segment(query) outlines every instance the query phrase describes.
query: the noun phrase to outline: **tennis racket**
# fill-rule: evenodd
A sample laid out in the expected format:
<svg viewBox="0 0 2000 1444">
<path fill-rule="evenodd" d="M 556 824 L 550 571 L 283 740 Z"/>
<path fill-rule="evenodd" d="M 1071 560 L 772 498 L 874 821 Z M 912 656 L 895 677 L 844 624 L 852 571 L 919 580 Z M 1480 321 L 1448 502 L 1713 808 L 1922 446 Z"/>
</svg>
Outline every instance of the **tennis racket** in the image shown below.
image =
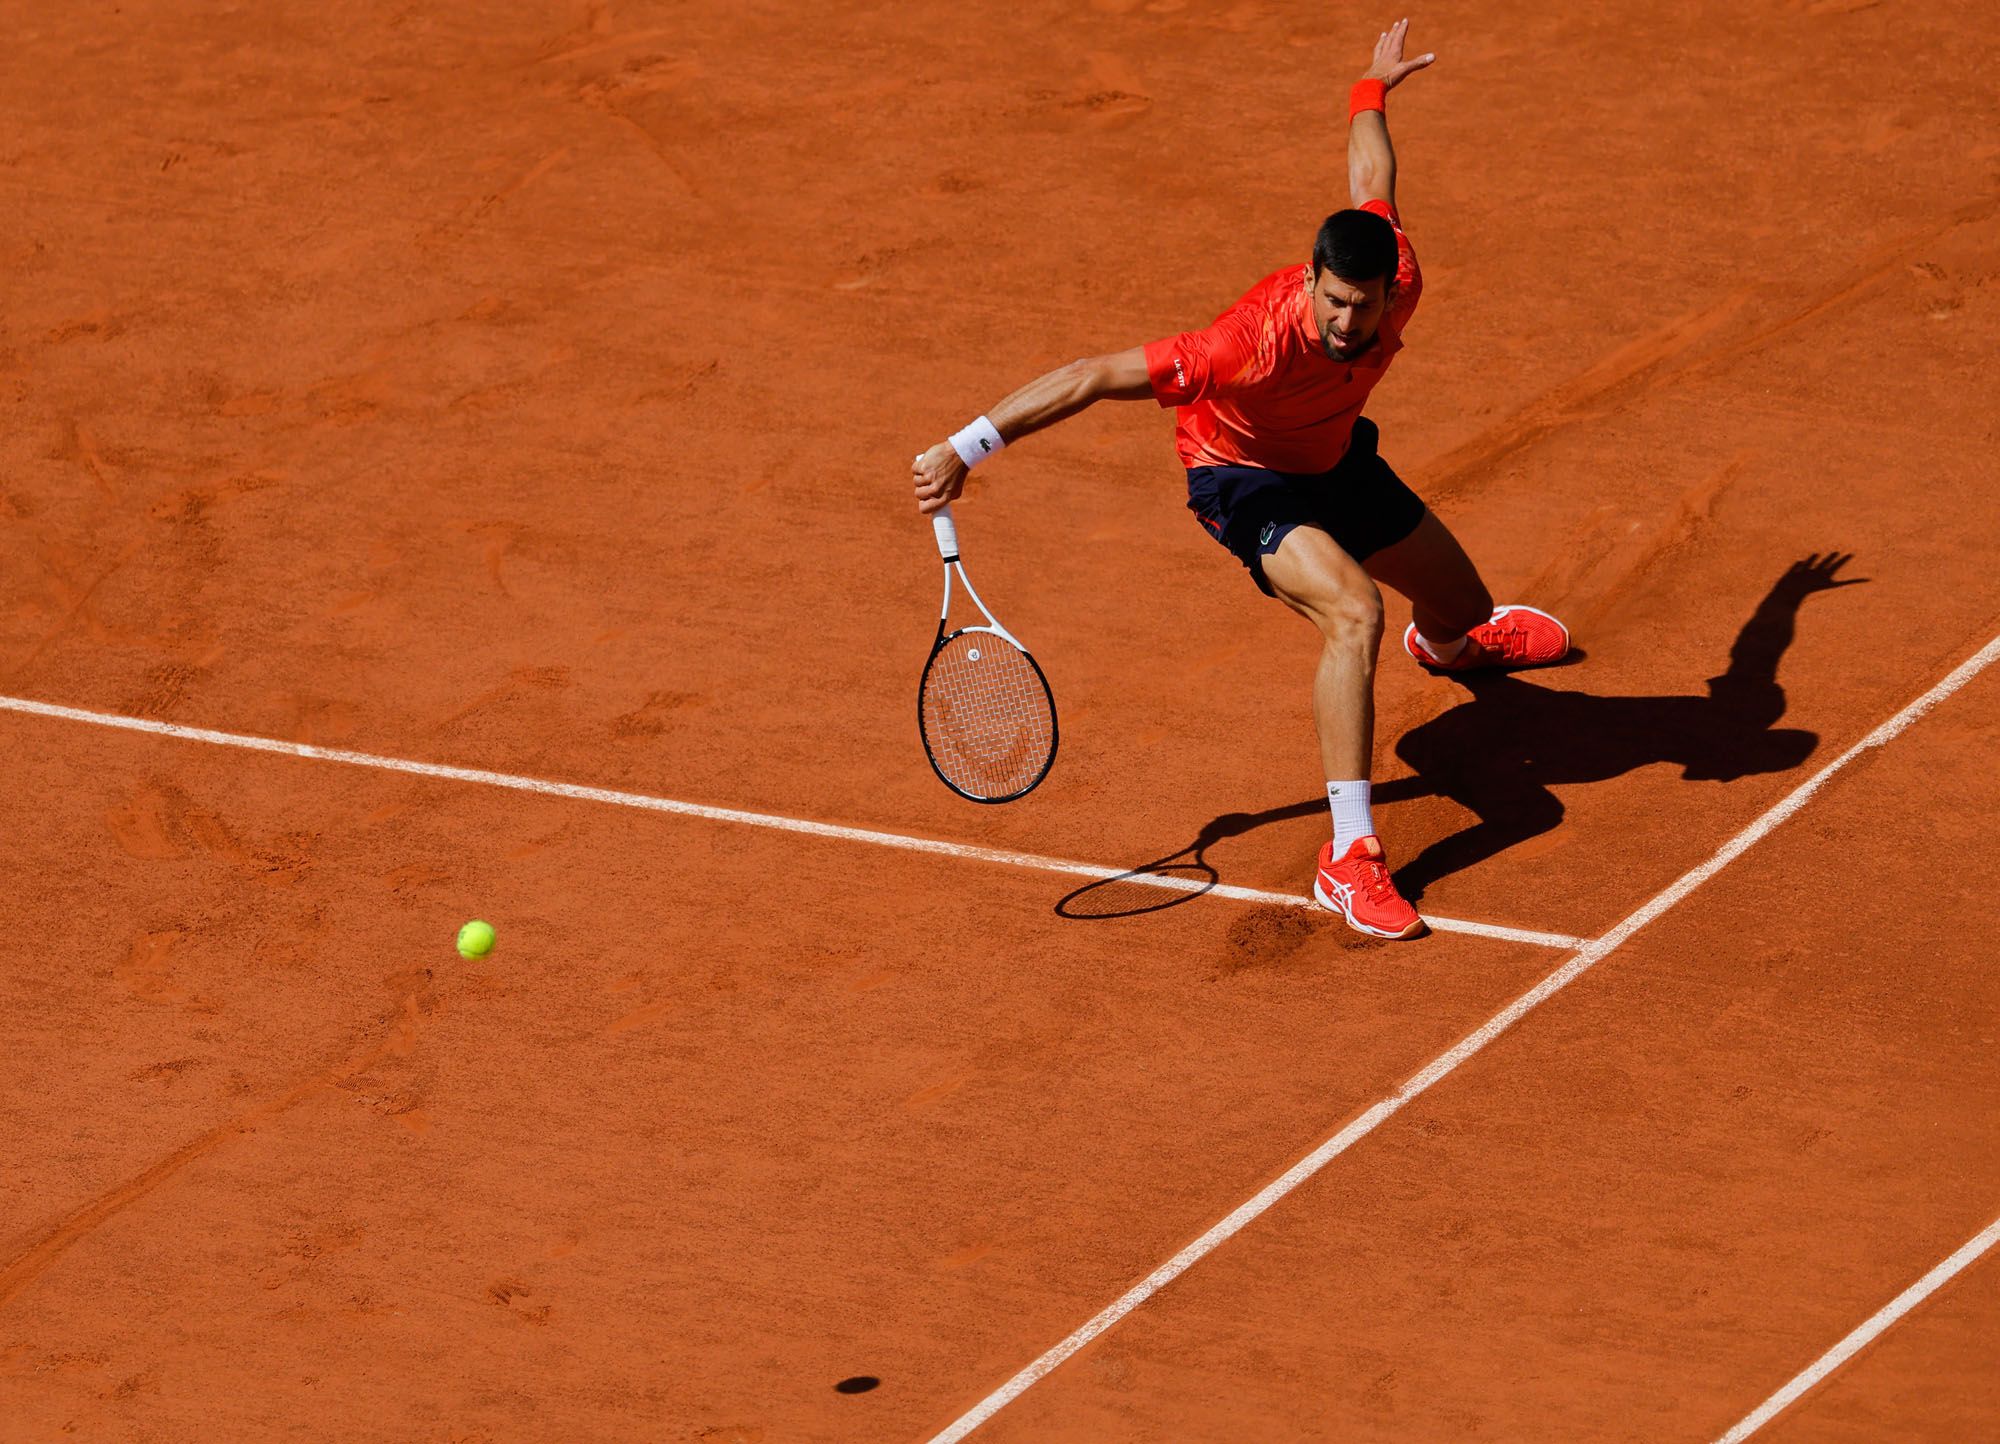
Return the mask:
<svg viewBox="0 0 2000 1444">
<path fill-rule="evenodd" d="M 919 729 L 929 761 L 943 782 L 962 797 L 981 803 L 1001 803 L 1021 798 L 1040 783 L 1052 767 L 1059 734 L 1052 695 L 1043 672 L 1024 646 L 995 619 L 973 588 L 963 566 L 949 505 L 933 514 L 935 535 L 944 567 L 944 595 L 937 636 L 922 674 L 919 697 Z M 948 631 L 954 575 L 986 622 Z"/>
</svg>

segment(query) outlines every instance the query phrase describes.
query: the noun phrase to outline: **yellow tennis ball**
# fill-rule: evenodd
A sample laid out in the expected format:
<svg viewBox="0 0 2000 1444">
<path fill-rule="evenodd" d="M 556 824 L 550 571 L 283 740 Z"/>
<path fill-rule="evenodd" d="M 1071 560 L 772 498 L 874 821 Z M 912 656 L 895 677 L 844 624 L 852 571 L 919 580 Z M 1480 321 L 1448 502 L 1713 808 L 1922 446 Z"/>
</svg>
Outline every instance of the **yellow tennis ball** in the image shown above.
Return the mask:
<svg viewBox="0 0 2000 1444">
<path fill-rule="evenodd" d="M 485 921 L 476 919 L 467 922 L 459 929 L 457 937 L 457 950 L 464 958 L 473 959 L 485 957 L 495 945 L 496 935 L 492 926 Z"/>
</svg>

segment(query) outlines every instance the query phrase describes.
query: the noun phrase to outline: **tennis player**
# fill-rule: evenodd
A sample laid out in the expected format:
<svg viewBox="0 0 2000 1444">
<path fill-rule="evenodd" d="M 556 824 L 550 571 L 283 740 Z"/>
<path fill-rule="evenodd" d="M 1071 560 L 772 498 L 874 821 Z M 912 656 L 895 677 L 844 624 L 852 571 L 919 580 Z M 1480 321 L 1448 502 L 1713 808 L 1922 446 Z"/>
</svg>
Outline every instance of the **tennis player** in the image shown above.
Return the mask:
<svg viewBox="0 0 2000 1444">
<path fill-rule="evenodd" d="M 1413 611 L 1403 644 L 1414 661 L 1438 673 L 1547 664 L 1566 656 L 1571 640 L 1559 620 L 1527 606 L 1494 606 L 1488 589 L 1455 537 L 1379 456 L 1377 427 L 1360 412 L 1403 344 L 1403 333 L 1421 295 L 1422 277 L 1396 207 L 1395 162 L 1384 114 L 1385 94 L 1436 57 L 1404 58 L 1407 19 L 1377 39 L 1372 64 L 1351 92 L 1347 161 L 1352 207 L 1325 218 L 1308 261 L 1266 276 L 1208 326 L 1119 352 L 1079 360 L 1040 377 L 916 460 L 912 471 L 919 510 L 929 514 L 960 496 L 970 467 L 1017 440 L 1104 399 L 1152 399 L 1177 411 L 1176 446 L 1187 476 L 1189 510 L 1242 563 L 1258 586 L 1315 624 L 1324 641 L 1314 684 L 1314 706 L 1334 833 L 1321 852 L 1313 895 L 1359 930 L 1378 937 L 1407 938 L 1422 932 L 1422 919 L 1395 888 L 1370 812 L 1374 673 L 1384 622 L 1379 582 L 1406 596 Z"/>
</svg>

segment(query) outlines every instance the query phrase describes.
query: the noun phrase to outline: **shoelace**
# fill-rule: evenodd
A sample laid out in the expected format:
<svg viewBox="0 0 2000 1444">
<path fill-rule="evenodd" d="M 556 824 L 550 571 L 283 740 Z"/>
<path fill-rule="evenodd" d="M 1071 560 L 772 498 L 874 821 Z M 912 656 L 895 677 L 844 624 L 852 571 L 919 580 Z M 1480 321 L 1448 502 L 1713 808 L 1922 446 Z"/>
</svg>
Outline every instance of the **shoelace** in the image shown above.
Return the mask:
<svg viewBox="0 0 2000 1444">
<path fill-rule="evenodd" d="M 1380 904 L 1396 896 L 1392 877 L 1385 863 L 1370 858 L 1359 862 L 1357 872 L 1357 888 L 1369 902 Z"/>
<path fill-rule="evenodd" d="M 1529 647 L 1527 628 L 1517 623 L 1504 621 L 1497 623 L 1491 623 L 1480 629 L 1482 634 L 1474 644 L 1492 652 L 1496 652 L 1507 662 L 1518 662 L 1526 657 Z"/>
</svg>

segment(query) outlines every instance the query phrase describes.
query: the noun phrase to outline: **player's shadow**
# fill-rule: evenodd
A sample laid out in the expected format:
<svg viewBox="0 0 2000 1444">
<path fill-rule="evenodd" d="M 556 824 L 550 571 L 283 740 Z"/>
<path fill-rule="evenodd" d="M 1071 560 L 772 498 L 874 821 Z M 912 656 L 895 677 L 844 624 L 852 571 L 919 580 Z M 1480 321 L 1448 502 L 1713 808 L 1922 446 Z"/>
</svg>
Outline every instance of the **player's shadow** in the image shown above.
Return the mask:
<svg viewBox="0 0 2000 1444">
<path fill-rule="evenodd" d="M 1449 799 L 1474 814 L 1475 823 L 1430 845 L 1395 871 L 1399 890 L 1414 901 L 1436 880 L 1480 863 L 1559 826 L 1565 808 L 1550 788 L 1606 780 L 1661 761 L 1681 766 L 1684 781 L 1724 781 L 1797 769 L 1819 745 L 1814 732 L 1776 727 L 1787 703 L 1776 673 L 1806 596 L 1867 580 L 1836 577 L 1852 554 L 1826 553 L 1796 562 L 1779 578 L 1737 636 L 1725 673 L 1707 680 L 1705 696 L 1603 696 L 1546 689 L 1519 673 L 1477 672 L 1451 678 L 1471 694 L 1468 700 L 1402 736 L 1395 750 L 1415 775 L 1378 785 L 1372 796 L 1379 806 L 1429 795 Z M 1075 920 L 1128 917 L 1176 905 L 1215 888 L 1218 876 L 1204 854 L 1213 843 L 1271 824 L 1326 810 L 1323 798 L 1251 814 L 1227 813 L 1207 823 L 1192 843 L 1171 855 L 1077 889 L 1056 903 L 1056 913 Z"/>
</svg>

